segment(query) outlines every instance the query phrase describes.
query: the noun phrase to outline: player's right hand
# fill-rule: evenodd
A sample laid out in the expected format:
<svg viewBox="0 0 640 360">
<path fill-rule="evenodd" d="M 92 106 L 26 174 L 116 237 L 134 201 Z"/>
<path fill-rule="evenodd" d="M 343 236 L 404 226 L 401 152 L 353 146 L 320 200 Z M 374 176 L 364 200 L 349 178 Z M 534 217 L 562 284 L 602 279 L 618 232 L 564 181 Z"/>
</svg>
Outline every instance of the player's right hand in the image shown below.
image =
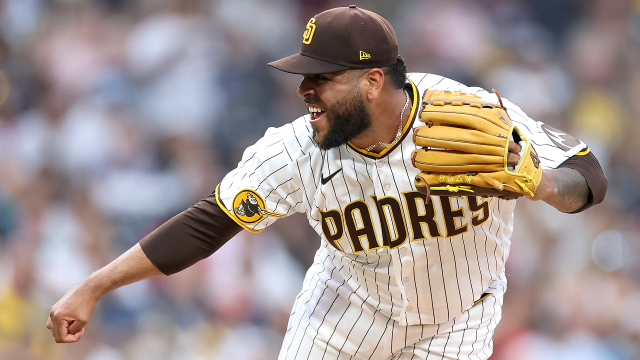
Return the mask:
<svg viewBox="0 0 640 360">
<path fill-rule="evenodd" d="M 84 328 L 94 311 L 99 297 L 94 296 L 88 287 L 82 282 L 65 294 L 57 303 L 52 306 L 49 317 L 47 321 L 47 328 L 51 330 L 54 338 L 57 343 L 71 343 L 79 341 L 84 333 Z"/>
</svg>

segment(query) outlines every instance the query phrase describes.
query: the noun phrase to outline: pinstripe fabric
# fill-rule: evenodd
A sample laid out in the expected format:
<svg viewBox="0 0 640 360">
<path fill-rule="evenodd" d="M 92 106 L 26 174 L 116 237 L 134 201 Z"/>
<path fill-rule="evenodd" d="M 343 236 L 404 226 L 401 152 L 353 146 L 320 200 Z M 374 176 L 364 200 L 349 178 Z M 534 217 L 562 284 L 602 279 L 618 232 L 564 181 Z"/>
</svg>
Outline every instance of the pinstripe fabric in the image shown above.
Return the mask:
<svg viewBox="0 0 640 360">
<path fill-rule="evenodd" d="M 467 87 L 455 81 L 433 74 L 410 74 L 407 88 L 413 95 L 413 122 L 405 128 L 402 140 L 380 157 L 347 144 L 327 151 L 318 149 L 311 140 L 312 130 L 306 115 L 280 128 L 270 128 L 262 139 L 247 149 L 237 168 L 225 177 L 220 186 L 220 203 L 233 215 L 238 194 L 249 188 L 264 199 L 264 210 L 284 215 L 305 211 L 310 224 L 321 237 L 322 242 L 291 316 L 284 359 L 323 358 L 301 340 L 316 334 L 314 343 L 325 344 L 325 354 L 355 351 L 380 351 L 379 341 L 388 324 L 401 327 L 455 322 L 460 327 L 465 313 L 483 293 L 500 293 L 506 286 L 503 274 L 509 250 L 516 201 L 474 197 L 432 197 L 428 203 L 415 189 L 414 178 L 418 171 L 411 164 L 411 153 L 415 148 L 411 138 L 412 128 L 423 125 L 416 118 L 424 91 L 429 88 L 473 93 L 497 103 L 497 97 L 480 88 Z M 585 144 L 577 140 L 569 147 L 562 144 L 562 136 L 551 139 L 541 123 L 528 118 L 518 107 L 503 99 L 508 112 L 515 124 L 534 145 L 544 168 L 554 168 L 571 156 L 586 148 Z M 275 221 L 278 217 L 265 215 L 250 224 L 234 219 L 250 231 L 260 231 Z M 447 348 L 465 339 L 453 339 L 442 346 L 438 337 L 433 339 L 433 346 Z M 487 331 L 474 331 L 480 342 L 490 341 Z M 375 325 L 362 323 L 364 318 L 375 319 Z M 497 324 L 497 317 L 492 325 L 482 325 L 486 330 Z M 499 314 L 498 302 L 491 314 Z M 322 181 L 338 171 L 330 180 Z"/>
<path fill-rule="evenodd" d="M 441 324 L 413 325 L 404 326 L 382 314 L 376 307 L 371 305 L 344 281 L 341 281 L 331 274 L 340 270 L 335 267 L 333 255 L 325 256 L 323 251 L 317 251 L 315 264 L 306 276 L 302 291 L 296 300 L 289 322 L 279 360 L 324 359 L 460 359 L 487 359 L 492 353 L 492 335 L 500 319 L 503 295 L 506 288 L 504 284 L 492 295 L 448 322 Z"/>
</svg>

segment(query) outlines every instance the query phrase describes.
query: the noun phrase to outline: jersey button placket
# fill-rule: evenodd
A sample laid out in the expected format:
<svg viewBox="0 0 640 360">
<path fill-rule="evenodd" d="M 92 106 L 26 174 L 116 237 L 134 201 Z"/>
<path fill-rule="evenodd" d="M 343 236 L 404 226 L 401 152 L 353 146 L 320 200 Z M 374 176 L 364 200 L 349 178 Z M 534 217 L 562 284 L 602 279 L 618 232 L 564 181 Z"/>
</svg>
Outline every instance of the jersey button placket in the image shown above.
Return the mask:
<svg viewBox="0 0 640 360">
<path fill-rule="evenodd" d="M 399 248 L 400 259 L 401 267 L 401 271 L 403 274 L 401 281 L 405 291 L 406 296 L 405 303 L 406 307 L 405 308 L 405 313 L 411 313 L 415 308 L 409 304 L 415 303 L 414 304 L 418 301 L 415 297 L 416 290 L 414 282 L 412 280 L 413 273 L 411 269 L 413 268 L 413 257 L 410 252 L 407 243 Z"/>
</svg>

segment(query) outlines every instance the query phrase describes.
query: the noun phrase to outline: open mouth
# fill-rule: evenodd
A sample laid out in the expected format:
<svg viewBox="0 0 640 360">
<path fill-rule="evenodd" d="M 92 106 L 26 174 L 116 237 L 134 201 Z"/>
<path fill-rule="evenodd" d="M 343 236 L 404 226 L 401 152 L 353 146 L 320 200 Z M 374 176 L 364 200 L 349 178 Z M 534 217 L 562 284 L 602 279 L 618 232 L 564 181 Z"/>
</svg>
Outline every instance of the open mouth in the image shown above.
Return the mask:
<svg viewBox="0 0 640 360">
<path fill-rule="evenodd" d="M 308 105 L 308 110 L 310 114 L 311 118 L 311 122 L 312 121 L 318 120 L 321 116 L 325 114 L 325 111 L 318 107 L 313 105 Z"/>
</svg>

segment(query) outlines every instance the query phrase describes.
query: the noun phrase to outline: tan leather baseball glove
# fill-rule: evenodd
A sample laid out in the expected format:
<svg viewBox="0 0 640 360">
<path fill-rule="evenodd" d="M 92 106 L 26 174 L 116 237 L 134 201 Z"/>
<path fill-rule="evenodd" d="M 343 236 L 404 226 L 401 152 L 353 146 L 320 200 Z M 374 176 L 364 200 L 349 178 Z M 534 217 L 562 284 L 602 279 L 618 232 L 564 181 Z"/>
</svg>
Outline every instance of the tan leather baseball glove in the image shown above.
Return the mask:
<svg viewBox="0 0 640 360">
<path fill-rule="evenodd" d="M 430 195 L 483 196 L 494 196 L 507 199 L 512 199 L 525 195 L 534 196 L 542 175 L 539 158 L 531 144 L 517 127 L 513 125 L 498 93 L 494 90 L 500 102 L 496 105 L 475 95 L 458 92 L 429 90 L 424 94 L 420 120 L 426 124 L 414 129 L 414 143 L 418 148 L 412 152 L 412 164 L 422 172 L 415 177 L 415 185 L 420 192 Z M 509 164 L 508 159 L 514 159 L 514 149 L 518 149 L 517 164 Z"/>
</svg>

